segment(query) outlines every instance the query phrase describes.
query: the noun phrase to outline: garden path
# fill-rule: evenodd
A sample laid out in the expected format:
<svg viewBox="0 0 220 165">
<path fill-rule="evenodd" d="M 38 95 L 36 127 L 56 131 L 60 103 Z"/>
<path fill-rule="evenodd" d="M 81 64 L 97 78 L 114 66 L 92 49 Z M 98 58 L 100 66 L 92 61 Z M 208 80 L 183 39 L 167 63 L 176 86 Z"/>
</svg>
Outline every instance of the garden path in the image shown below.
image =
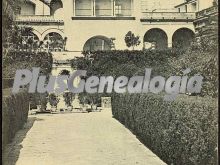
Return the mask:
<svg viewBox="0 0 220 165">
<path fill-rule="evenodd" d="M 86 113 L 56 114 L 50 114 L 30 115 L 28 121 L 23 130 L 21 130 L 17 133 L 14 141 L 9 146 L 5 155 L 6 164 L 9 165 L 84 165 L 161 165 L 166 164 L 147 148 L 126 128 L 116 120 L 112 118 L 112 114 L 110 110 L 103 110 L 102 112 Z"/>
</svg>

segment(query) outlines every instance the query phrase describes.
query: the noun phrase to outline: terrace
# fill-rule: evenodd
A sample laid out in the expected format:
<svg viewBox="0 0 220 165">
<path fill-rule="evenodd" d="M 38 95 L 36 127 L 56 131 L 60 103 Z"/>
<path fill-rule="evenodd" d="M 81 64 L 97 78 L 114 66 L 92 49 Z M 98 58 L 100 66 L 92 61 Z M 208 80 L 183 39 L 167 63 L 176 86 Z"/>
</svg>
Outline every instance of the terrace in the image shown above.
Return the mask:
<svg viewBox="0 0 220 165">
<path fill-rule="evenodd" d="M 44 23 L 55 24 L 59 24 L 63 25 L 64 23 L 64 21 L 60 19 L 55 18 L 52 14 L 52 16 L 48 15 L 17 15 L 16 18 L 16 22 L 21 23 Z"/>
<path fill-rule="evenodd" d="M 215 14 L 219 13 L 218 12 L 218 6 L 212 6 L 212 7 L 205 9 L 196 13 L 196 17 L 197 19 L 207 16 Z"/>
<path fill-rule="evenodd" d="M 193 12 L 191 13 L 187 12 L 189 13 L 183 12 L 142 12 L 142 15 L 141 22 L 193 22 L 195 19 L 195 13 Z"/>
</svg>

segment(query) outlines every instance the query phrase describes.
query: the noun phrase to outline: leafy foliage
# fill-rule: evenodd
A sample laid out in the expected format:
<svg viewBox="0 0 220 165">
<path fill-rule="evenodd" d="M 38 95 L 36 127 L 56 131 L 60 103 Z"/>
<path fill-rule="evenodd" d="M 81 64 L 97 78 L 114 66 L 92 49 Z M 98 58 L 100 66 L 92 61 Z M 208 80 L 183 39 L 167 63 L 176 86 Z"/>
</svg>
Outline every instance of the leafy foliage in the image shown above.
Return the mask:
<svg viewBox="0 0 220 165">
<path fill-rule="evenodd" d="M 50 94 L 49 97 L 49 102 L 51 106 L 55 106 L 56 107 L 59 101 L 56 95 L 54 94 Z"/>
<path fill-rule="evenodd" d="M 22 128 L 23 124 L 27 121 L 29 108 L 29 102 L 30 96 L 26 91 L 22 91 L 22 92 L 15 95 L 10 95 L 6 97 L 5 98 L 5 93 L 2 101 L 2 148 L 3 150 L 7 143 L 11 142 L 11 141 L 14 137 L 17 131 Z"/>
<path fill-rule="evenodd" d="M 71 106 L 72 104 L 73 99 L 74 95 L 74 94 L 70 92 L 67 92 L 63 94 L 64 100 L 67 106 Z"/>
<path fill-rule="evenodd" d="M 119 94 L 114 94 L 112 98 L 112 106 L 113 116 L 133 132 L 140 140 L 163 160 L 168 164 L 179 164 L 177 165 L 190 164 L 194 165 L 201 164 L 206 164 L 213 165 L 217 164 L 217 130 L 218 119 L 217 117 L 217 101 L 209 98 L 183 96 L 179 96 L 175 102 L 167 102 L 163 100 L 163 96 L 150 94 Z"/>
<path fill-rule="evenodd" d="M 48 75 L 50 72 L 51 74 L 53 60 L 52 55 L 51 53 L 41 52 L 35 53 L 37 52 L 23 52 L 17 51 L 19 52 L 9 52 L 9 54 L 3 58 L 3 77 L 8 77 L 13 78 L 15 75 L 17 69 L 27 69 L 31 70 L 33 66 L 34 67 L 40 67 L 41 69 L 41 74 Z"/>
<path fill-rule="evenodd" d="M 125 40 L 127 47 L 130 47 L 128 48 L 132 47 L 134 51 L 134 47 L 139 45 L 141 43 L 139 39 L 140 37 L 139 36 L 135 36 L 135 34 L 130 31 L 125 35 Z"/>
<path fill-rule="evenodd" d="M 22 52 L 18 51 L 20 52 L 9 52 L 8 55 L 3 58 L 3 77 L 6 78 L 14 78 L 17 69 L 27 69 L 32 70 L 32 67 L 38 67 L 42 70 L 40 70 L 40 74 L 48 76 L 51 73 L 53 60 L 51 53 L 41 52 L 35 53 L 37 52 Z M 31 95 L 30 94 L 30 99 L 34 106 L 35 105 L 41 105 L 41 109 L 42 111 L 46 109 L 47 99 L 47 93 L 45 94 L 40 94 L 36 93 Z"/>
<path fill-rule="evenodd" d="M 186 69 L 187 68 L 189 68 L 193 71 L 187 76 L 190 76 L 196 74 L 201 74 L 204 78 L 203 82 L 204 81 L 201 95 L 204 96 L 208 95 L 209 96 L 213 97 L 217 97 L 218 93 L 218 40 L 217 36 L 213 38 L 200 37 L 199 42 L 195 41 L 189 49 L 181 56 L 177 59 L 173 59 L 170 61 L 170 65 L 173 65 L 172 71 L 176 70 L 177 74 L 181 75 L 183 74 L 179 71 Z"/>
</svg>

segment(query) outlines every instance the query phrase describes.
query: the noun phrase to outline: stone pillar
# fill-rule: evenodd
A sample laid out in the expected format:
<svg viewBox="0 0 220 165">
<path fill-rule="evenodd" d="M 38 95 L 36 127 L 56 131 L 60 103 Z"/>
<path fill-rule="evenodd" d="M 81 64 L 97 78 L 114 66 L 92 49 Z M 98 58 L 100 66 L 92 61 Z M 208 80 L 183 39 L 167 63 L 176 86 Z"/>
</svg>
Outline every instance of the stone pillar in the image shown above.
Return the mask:
<svg viewBox="0 0 220 165">
<path fill-rule="evenodd" d="M 75 5 L 75 0 L 73 0 L 73 16 L 75 17 L 76 16 L 75 11 L 76 8 L 75 7 L 76 3 Z"/>
<path fill-rule="evenodd" d="M 95 4 L 96 6 L 95 1 L 96 0 L 91 0 L 91 3 L 92 7 L 91 5 L 92 9 L 92 16 L 96 16 L 96 11 Z"/>
<path fill-rule="evenodd" d="M 134 16 L 134 4 L 133 0 L 131 0 L 131 16 Z M 141 3 L 141 2 L 140 1 L 140 3 Z"/>
<path fill-rule="evenodd" d="M 172 48 L 172 35 L 168 35 L 168 48 Z"/>
<path fill-rule="evenodd" d="M 112 16 L 115 16 L 115 0 L 111 0 L 112 12 Z"/>
</svg>

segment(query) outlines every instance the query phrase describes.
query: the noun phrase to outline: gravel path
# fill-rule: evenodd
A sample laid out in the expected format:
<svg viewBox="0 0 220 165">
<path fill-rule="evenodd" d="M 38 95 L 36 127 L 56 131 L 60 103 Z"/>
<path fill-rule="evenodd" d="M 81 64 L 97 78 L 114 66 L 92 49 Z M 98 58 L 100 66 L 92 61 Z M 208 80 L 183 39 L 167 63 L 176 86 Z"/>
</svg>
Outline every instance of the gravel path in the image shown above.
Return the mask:
<svg viewBox="0 0 220 165">
<path fill-rule="evenodd" d="M 111 111 L 105 109 L 104 111 L 95 113 L 83 113 L 61 114 L 57 114 L 31 115 L 23 130 L 19 131 L 16 136 L 14 141 L 9 146 L 5 153 L 4 157 L 6 165 L 85 165 L 161 165 L 166 164 L 142 144 L 137 139 L 132 133 L 116 120 L 112 116 Z"/>
</svg>

